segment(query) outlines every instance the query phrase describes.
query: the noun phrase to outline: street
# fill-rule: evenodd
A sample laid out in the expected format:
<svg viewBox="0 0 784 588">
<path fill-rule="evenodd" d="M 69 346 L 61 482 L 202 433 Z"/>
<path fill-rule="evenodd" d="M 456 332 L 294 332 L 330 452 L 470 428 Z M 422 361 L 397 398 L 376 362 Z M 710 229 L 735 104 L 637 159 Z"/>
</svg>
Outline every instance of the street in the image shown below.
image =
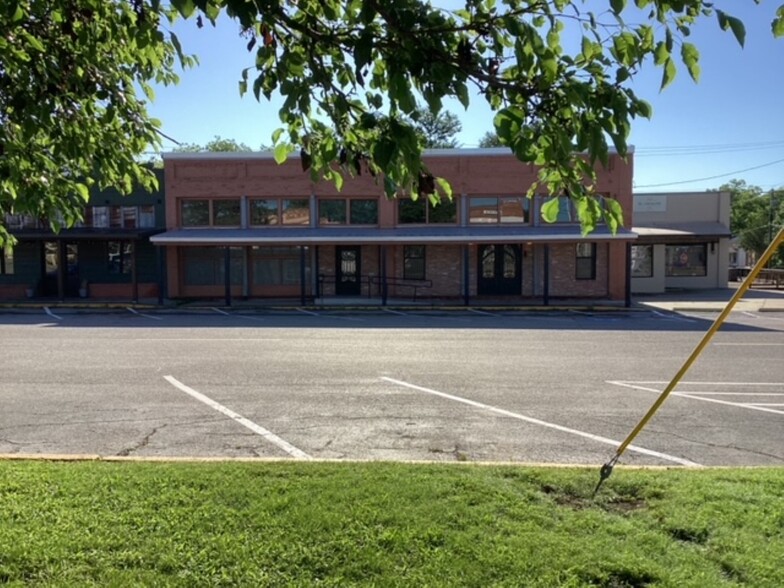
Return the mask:
<svg viewBox="0 0 784 588">
<path fill-rule="evenodd" d="M 296 310 L 272 312 L 206 309 L 199 312 L 151 311 L 82 312 L 64 309 L 0 314 L 3 355 L 0 377 L 0 454 L 27 454 L 156 457 L 215 457 L 365 460 L 506 461 L 525 463 L 598 464 L 607 461 L 683 363 L 715 318 L 715 313 L 678 313 L 662 311 L 571 312 L 379 310 L 360 312 Z M 619 463 L 650 465 L 782 465 L 784 459 L 784 313 L 735 312 Z"/>
</svg>

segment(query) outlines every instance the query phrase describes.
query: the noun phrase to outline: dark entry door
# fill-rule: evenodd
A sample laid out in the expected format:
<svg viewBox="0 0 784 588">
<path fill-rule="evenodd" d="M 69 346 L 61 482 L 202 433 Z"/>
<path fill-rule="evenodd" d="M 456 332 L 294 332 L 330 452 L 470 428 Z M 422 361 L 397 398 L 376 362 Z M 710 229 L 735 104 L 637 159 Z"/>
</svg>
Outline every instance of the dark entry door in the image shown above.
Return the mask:
<svg viewBox="0 0 784 588">
<path fill-rule="evenodd" d="M 57 241 L 46 241 L 43 245 L 43 254 L 42 265 L 44 269 L 41 287 L 41 296 L 53 296 L 76 297 L 79 293 L 80 283 L 78 253 L 78 245 L 74 243 L 68 243 L 64 245 Z M 63 282 L 64 292 L 59 293 L 59 282 L 61 272 L 63 276 Z M 60 264 L 63 255 L 64 268 Z M 63 246 L 63 251 L 59 250 Z"/>
<path fill-rule="evenodd" d="M 522 258 L 520 246 L 508 244 L 504 245 L 480 245 L 478 249 L 478 295 L 520 295 L 522 279 Z"/>
<path fill-rule="evenodd" d="M 336 249 L 336 295 L 341 296 L 357 296 L 361 294 L 361 258 L 359 246 L 338 246 Z"/>
</svg>

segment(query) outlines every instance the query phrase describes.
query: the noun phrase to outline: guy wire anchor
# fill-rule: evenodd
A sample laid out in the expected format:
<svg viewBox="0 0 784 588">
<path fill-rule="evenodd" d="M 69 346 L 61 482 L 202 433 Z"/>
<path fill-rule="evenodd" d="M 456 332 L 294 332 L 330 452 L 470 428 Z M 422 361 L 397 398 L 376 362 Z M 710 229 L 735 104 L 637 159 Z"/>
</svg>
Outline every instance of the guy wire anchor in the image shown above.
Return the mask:
<svg viewBox="0 0 784 588">
<path fill-rule="evenodd" d="M 592 499 L 595 498 L 600 488 L 604 481 L 610 477 L 613 471 L 614 466 L 617 462 L 619 456 L 616 454 L 611 460 L 603 465 L 600 470 L 600 478 L 598 483 L 592 495 Z"/>
</svg>

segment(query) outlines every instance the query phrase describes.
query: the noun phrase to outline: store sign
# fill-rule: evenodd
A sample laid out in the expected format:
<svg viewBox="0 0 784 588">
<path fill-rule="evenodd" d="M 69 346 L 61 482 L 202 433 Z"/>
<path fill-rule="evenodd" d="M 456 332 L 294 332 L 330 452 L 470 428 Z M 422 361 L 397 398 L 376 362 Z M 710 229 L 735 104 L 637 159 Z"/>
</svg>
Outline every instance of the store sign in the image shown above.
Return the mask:
<svg viewBox="0 0 784 588">
<path fill-rule="evenodd" d="M 667 199 L 666 195 L 641 195 L 634 197 L 633 206 L 635 212 L 666 212 L 667 204 Z"/>
</svg>

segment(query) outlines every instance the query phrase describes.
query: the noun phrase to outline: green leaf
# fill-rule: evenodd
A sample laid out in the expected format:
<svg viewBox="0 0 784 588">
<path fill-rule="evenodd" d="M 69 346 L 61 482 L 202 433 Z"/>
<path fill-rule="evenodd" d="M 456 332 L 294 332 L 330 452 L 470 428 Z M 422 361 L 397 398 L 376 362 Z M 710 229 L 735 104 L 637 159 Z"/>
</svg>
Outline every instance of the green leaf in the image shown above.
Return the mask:
<svg viewBox="0 0 784 588">
<path fill-rule="evenodd" d="M 172 6 L 185 18 L 190 17 L 196 9 L 196 5 L 194 0 L 171 0 Z"/>
<path fill-rule="evenodd" d="M 286 161 L 287 157 L 291 150 L 291 146 L 286 143 L 282 143 L 275 146 L 274 151 L 274 158 L 277 163 L 281 164 Z"/>
<path fill-rule="evenodd" d="M 744 24 L 738 19 L 729 15 L 722 11 L 717 9 L 716 13 L 720 28 L 723 30 L 731 29 L 738 43 L 743 47 L 745 43 L 745 37 L 746 33 Z"/>
<path fill-rule="evenodd" d="M 784 36 L 784 4 L 777 9 L 776 18 L 772 22 L 771 26 L 774 37 L 778 38 Z"/>
<path fill-rule="evenodd" d="M 75 183 L 74 186 L 79 196 L 82 200 L 86 202 L 89 200 L 90 196 L 88 187 L 84 184 L 80 183 Z"/>
<path fill-rule="evenodd" d="M 668 50 L 664 41 L 660 41 L 657 45 L 654 54 L 654 64 L 658 66 L 662 65 L 669 59 L 670 55 L 670 51 Z"/>
<path fill-rule="evenodd" d="M 558 197 L 554 197 L 542 203 L 541 210 L 541 215 L 544 220 L 549 223 L 553 223 L 557 221 L 560 205 L 560 200 Z"/>
<path fill-rule="evenodd" d="M 671 58 L 668 58 L 665 64 L 664 68 L 662 81 L 660 89 L 661 90 L 665 89 L 675 79 L 677 71 L 675 64 Z"/>
<path fill-rule="evenodd" d="M 685 64 L 690 75 L 695 82 L 699 81 L 700 72 L 699 61 L 699 52 L 693 44 L 684 42 L 681 47 L 681 56 L 684 64 Z"/>
<path fill-rule="evenodd" d="M 626 4 L 626 0 L 610 0 L 610 4 L 613 12 L 619 16 L 624 9 Z"/>
</svg>

